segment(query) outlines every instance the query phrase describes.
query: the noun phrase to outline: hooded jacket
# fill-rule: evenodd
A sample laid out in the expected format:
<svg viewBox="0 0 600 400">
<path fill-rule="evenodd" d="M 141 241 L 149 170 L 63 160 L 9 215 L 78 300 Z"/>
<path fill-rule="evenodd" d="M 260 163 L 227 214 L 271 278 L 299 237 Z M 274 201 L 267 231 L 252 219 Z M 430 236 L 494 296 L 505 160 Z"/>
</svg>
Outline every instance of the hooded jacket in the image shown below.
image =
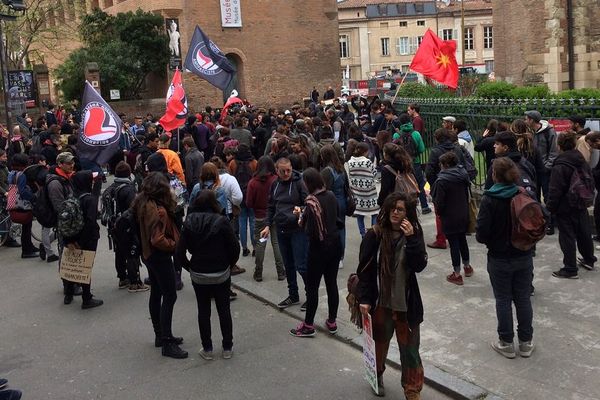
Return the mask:
<svg viewBox="0 0 600 400">
<path fill-rule="evenodd" d="M 458 139 L 458 143 L 468 151 L 472 158 L 474 157 L 474 143 L 470 134 L 467 130 L 464 130 L 457 134 Z"/>
<path fill-rule="evenodd" d="M 454 144 L 450 141 L 446 141 L 436 145 L 431 150 L 428 162 L 425 169 L 425 175 L 427 180 L 432 187 L 437 179 L 437 178 L 440 171 L 439 160 L 440 157 L 447 152 L 455 150 Z M 460 156 L 458 160 L 461 160 Z"/>
<path fill-rule="evenodd" d="M 488 249 L 488 256 L 507 259 L 527 256 L 531 256 L 533 250 L 523 251 L 512 246 L 511 241 L 512 228 L 511 205 L 511 201 L 518 191 L 518 186 L 513 184 L 494 184 L 491 188 L 485 191 L 481 201 L 476 224 L 476 240 L 486 245 Z"/>
<path fill-rule="evenodd" d="M 436 211 L 439 215 L 442 221 L 442 227 L 444 234 L 466 233 L 469 222 L 469 205 L 468 207 L 470 182 L 466 170 L 461 166 L 456 166 L 440 172 L 432 190 L 432 195 Z"/>
<path fill-rule="evenodd" d="M 409 122 L 400 126 L 400 131 L 404 133 L 410 133 L 414 142 L 415 142 L 417 153 L 413 160 L 413 164 L 421 164 L 421 155 L 425 150 L 425 145 L 422 139 L 421 135 L 418 131 L 414 129 L 413 123 Z M 400 139 L 400 134 L 398 133 L 394 133 L 393 140 Z"/>
<path fill-rule="evenodd" d="M 551 125 L 545 120 L 540 120 L 541 127 L 534 135 L 533 140 L 534 146 L 538 151 L 542 158 L 543 163 L 546 169 L 546 172 L 549 173 L 558 154 L 557 144 L 556 142 L 557 136 L 555 131 Z"/>
<path fill-rule="evenodd" d="M 517 151 L 509 151 L 509 153 L 502 155 L 511 159 L 517 166 L 521 175 L 521 177 L 519 185 L 527 189 L 532 193 L 535 193 L 538 185 L 536 170 L 532 164 Z M 484 186 L 485 189 L 489 189 L 494 185 L 491 165 L 487 172 L 486 180 Z"/>
<path fill-rule="evenodd" d="M 591 175 L 591 171 L 589 166 L 581 153 L 576 149 L 563 152 L 556 157 L 550 178 L 548 200 L 545 204 L 551 213 L 561 215 L 581 212 L 582 210 L 575 209 L 570 206 L 567 197 L 569 190 L 571 177 L 575 170 L 582 170 Z M 587 213 L 587 209 L 582 211 Z"/>
<path fill-rule="evenodd" d="M 96 251 L 99 238 L 100 238 L 100 228 L 97 222 L 97 201 L 95 197 L 91 195 L 93 180 L 92 171 L 86 170 L 75 172 L 70 181 L 73 188 L 73 195 L 79 199 L 84 221 L 84 226 L 79 235 L 72 238 L 65 238 L 66 244 L 75 242 L 84 250 Z"/>
<path fill-rule="evenodd" d="M 293 171 L 291 178 L 286 181 L 278 179 L 271 185 L 269 204 L 266 225 L 270 227 L 272 224 L 276 224 L 278 231 L 285 233 L 299 232 L 298 218 L 292 213 L 295 206 L 303 206 L 307 195 L 307 191 L 299 173 L 297 171 Z"/>
<path fill-rule="evenodd" d="M 271 174 L 261 179 L 254 177 L 249 182 L 246 195 L 246 206 L 254 210 L 256 219 L 262 219 L 266 218 L 269 201 L 269 195 L 271 186 L 277 179 L 277 175 Z"/>
<path fill-rule="evenodd" d="M 236 237 L 231 224 L 227 218 L 219 214 L 210 211 L 197 208 L 192 208 L 187 215 L 176 251 L 176 255 L 184 269 L 199 273 L 214 273 L 224 271 L 239 260 L 240 244 Z M 186 252 L 191 253 L 191 259 L 187 259 Z"/>
</svg>

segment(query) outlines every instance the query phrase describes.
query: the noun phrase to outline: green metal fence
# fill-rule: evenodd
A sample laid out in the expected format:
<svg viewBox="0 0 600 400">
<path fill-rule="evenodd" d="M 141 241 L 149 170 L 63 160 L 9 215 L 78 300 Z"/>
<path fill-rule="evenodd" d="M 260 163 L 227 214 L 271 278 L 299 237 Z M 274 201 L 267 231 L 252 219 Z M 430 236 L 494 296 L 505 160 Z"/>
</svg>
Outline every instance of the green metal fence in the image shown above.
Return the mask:
<svg viewBox="0 0 600 400">
<path fill-rule="evenodd" d="M 516 119 L 524 117 L 525 110 L 538 110 L 546 120 L 566 118 L 571 115 L 577 114 L 593 119 L 600 119 L 600 99 L 503 99 L 459 98 L 430 99 L 416 98 L 397 98 L 394 105 L 398 111 L 405 112 L 409 103 L 417 103 L 420 107 L 420 114 L 424 121 L 426 131 L 423 138 L 427 148 L 424 157 L 426 161 L 429 156 L 429 151 L 434 144 L 433 133 L 437 128 L 441 127 L 442 117 L 451 116 L 465 121 L 469 131 L 476 143 L 480 140 L 489 120 L 495 119 L 501 122 L 511 122 Z M 485 179 L 485 160 L 483 154 L 476 153 L 475 161 L 479 174 L 475 184 L 482 186 Z"/>
</svg>

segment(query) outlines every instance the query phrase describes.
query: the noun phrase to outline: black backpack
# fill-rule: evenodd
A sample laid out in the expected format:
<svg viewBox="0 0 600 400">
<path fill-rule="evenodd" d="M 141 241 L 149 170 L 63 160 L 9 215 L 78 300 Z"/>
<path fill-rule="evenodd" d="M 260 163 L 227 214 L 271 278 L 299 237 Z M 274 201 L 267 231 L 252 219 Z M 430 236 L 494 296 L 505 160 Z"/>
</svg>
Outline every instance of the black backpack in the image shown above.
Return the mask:
<svg viewBox="0 0 600 400">
<path fill-rule="evenodd" d="M 569 205 L 575 209 L 584 210 L 591 206 L 594 200 L 595 188 L 594 181 L 588 169 L 578 168 L 574 168 L 573 172 L 571 176 L 567 198 Z"/>
<path fill-rule="evenodd" d="M 417 145 L 412 135 L 412 132 L 401 132 L 399 138 L 394 141 L 395 143 L 404 148 L 405 151 L 414 159 L 418 154 L 418 150 Z"/>
<path fill-rule="evenodd" d="M 45 184 L 41 186 L 35 195 L 32 211 L 33 214 L 36 218 L 40 225 L 46 228 L 56 227 L 58 223 L 58 216 L 52 205 L 48 195 L 48 185 L 51 181 L 61 179 L 54 175 L 49 174 L 46 178 Z M 67 192 L 63 184 L 63 191 L 66 199 L 67 195 Z"/>
<path fill-rule="evenodd" d="M 102 225 L 107 227 L 110 235 L 110 232 L 114 225 L 114 221 L 118 215 L 117 208 L 117 195 L 120 189 L 127 185 L 127 183 L 120 183 L 122 184 L 113 183 L 102 193 L 101 200 L 101 205 L 100 218 Z"/>
<path fill-rule="evenodd" d="M 478 174 L 477 170 L 475 166 L 475 163 L 469 152 L 463 147 L 458 144 L 454 144 L 454 151 L 458 159 L 459 163 L 464 167 L 468 174 L 470 180 L 474 182 Z"/>
<path fill-rule="evenodd" d="M 236 160 L 237 167 L 235 175 L 234 175 L 239 185 L 243 195 L 243 199 L 242 204 L 245 205 L 245 201 L 246 193 L 249 181 L 251 180 L 253 175 L 251 169 L 249 165 L 250 161 L 242 161 Z"/>
<path fill-rule="evenodd" d="M 134 213 L 131 209 L 127 209 L 116 218 L 114 222 L 114 226 L 112 235 L 117 244 L 126 251 L 129 257 L 139 257 L 142 251 L 141 242 L 141 236 L 138 223 Z"/>
</svg>

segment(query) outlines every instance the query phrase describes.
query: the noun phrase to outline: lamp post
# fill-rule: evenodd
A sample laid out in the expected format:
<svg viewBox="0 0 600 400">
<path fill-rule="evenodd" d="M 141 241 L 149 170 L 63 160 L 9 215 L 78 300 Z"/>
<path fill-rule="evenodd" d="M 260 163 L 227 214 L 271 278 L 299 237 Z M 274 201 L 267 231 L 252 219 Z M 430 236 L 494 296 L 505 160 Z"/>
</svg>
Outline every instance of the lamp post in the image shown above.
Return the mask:
<svg viewBox="0 0 600 400">
<path fill-rule="evenodd" d="M 462 39 L 461 54 L 461 63 L 464 68 L 465 64 L 465 15 L 464 4 L 464 0 L 461 0 L 461 29 L 462 33 L 461 35 Z"/>
</svg>

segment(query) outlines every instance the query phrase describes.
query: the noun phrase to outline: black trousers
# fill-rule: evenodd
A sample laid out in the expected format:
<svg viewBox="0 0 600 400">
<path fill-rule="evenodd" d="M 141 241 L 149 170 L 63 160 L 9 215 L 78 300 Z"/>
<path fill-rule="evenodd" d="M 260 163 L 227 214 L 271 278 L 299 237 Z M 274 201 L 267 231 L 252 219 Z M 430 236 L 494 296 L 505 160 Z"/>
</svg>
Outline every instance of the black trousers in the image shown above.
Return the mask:
<svg viewBox="0 0 600 400">
<path fill-rule="evenodd" d="M 145 262 L 148 268 L 151 287 L 149 302 L 149 310 L 154 330 L 156 335 L 163 338 L 168 338 L 173 336 L 172 331 L 172 317 L 174 305 L 177 299 L 175 279 L 175 271 L 173 266 L 171 254 L 159 251 L 155 251 Z"/>
<path fill-rule="evenodd" d="M 594 253 L 594 247 L 591 235 L 591 229 L 590 222 L 587 210 L 571 210 L 572 212 L 568 214 L 560 214 L 556 215 L 556 220 L 559 231 L 559 243 L 563 256 L 563 268 L 572 272 L 577 272 L 577 249 L 580 252 L 584 260 L 593 264 L 596 260 Z"/>
<path fill-rule="evenodd" d="M 113 241 L 113 243 L 115 254 L 115 267 L 117 274 L 118 279 L 121 280 L 128 279 L 132 284 L 141 282 L 140 277 L 139 271 L 140 263 L 139 257 L 131 257 L 128 251 L 119 245 L 117 241 Z"/>
<path fill-rule="evenodd" d="M 203 349 L 209 351 L 213 351 L 213 345 L 211 335 L 211 299 L 214 299 L 219 319 L 222 336 L 222 346 L 224 350 L 231 350 L 233 346 L 233 327 L 230 309 L 230 299 L 229 294 L 230 292 L 231 278 L 222 283 L 214 285 L 208 285 L 198 284 L 193 282 L 193 286 L 197 300 L 198 310 L 198 323 Z"/>
<path fill-rule="evenodd" d="M 22 224 L 21 229 L 21 242 L 22 254 L 26 254 L 31 253 L 37 250 L 35 246 L 33 245 L 32 240 L 32 221 L 27 224 Z"/>
<path fill-rule="evenodd" d="M 339 304 L 339 295 L 337 283 L 337 276 L 342 252 L 339 234 L 336 237 L 319 242 L 313 241 L 309 243 L 308 257 L 307 261 L 306 286 L 307 306 L 305 319 L 305 323 L 312 326 L 318 305 L 318 293 L 321 277 L 324 277 L 328 301 L 328 319 L 331 321 L 336 321 Z"/>
<path fill-rule="evenodd" d="M 600 194 L 597 194 L 595 198 L 594 205 L 594 212 L 593 212 L 596 235 L 600 235 Z"/>
</svg>

